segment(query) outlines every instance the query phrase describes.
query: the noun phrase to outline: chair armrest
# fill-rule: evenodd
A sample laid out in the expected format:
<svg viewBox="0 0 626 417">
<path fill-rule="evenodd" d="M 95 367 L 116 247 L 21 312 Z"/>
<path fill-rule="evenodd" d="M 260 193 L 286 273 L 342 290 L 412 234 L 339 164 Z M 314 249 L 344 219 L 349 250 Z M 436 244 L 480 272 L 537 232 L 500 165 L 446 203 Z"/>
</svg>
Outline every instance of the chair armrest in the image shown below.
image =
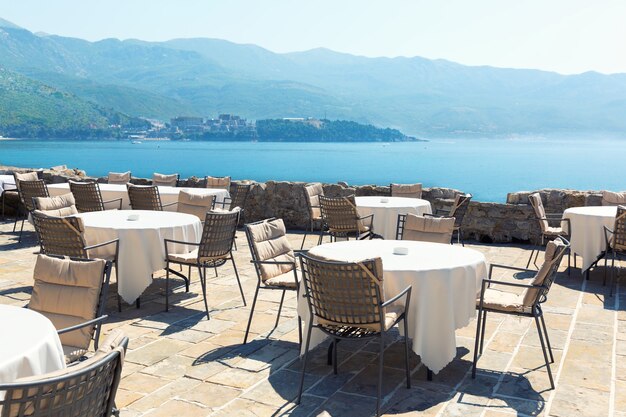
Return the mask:
<svg viewBox="0 0 626 417">
<path fill-rule="evenodd" d="M 112 244 L 119 245 L 119 239 L 115 239 L 109 241 L 100 243 L 98 244 L 87 246 L 83 249 L 88 250 L 93 249 L 104 246 Z"/>
<path fill-rule="evenodd" d="M 426 217 L 443 218 L 453 218 L 452 216 L 444 215 L 433 214 L 427 213 L 423 213 L 422 216 Z"/>
<path fill-rule="evenodd" d="M 104 315 L 97 318 L 87 321 L 83 323 L 72 326 L 62 329 L 58 330 L 56 333 L 60 335 L 66 333 L 83 328 L 88 326 L 97 324 L 107 319 L 109 317 L 106 315 Z"/>
<path fill-rule="evenodd" d="M 357 218 L 360 220 L 364 220 L 368 218 L 373 218 L 374 214 L 369 214 L 371 215 L 364 216 Z"/>
<path fill-rule="evenodd" d="M 406 301 L 405 306 L 406 308 L 408 305 L 408 300 L 410 299 L 411 289 L 412 291 L 412 286 L 408 286 L 403 290 L 392 298 L 384 302 L 381 306 L 382 307 L 386 307 L 393 303 L 402 297 L 406 295 L 407 299 L 407 303 Z"/>
<path fill-rule="evenodd" d="M 441 208 L 437 208 L 439 209 L 436 209 L 434 214 L 437 215 L 443 215 L 447 217 L 449 217 L 450 210 L 445 209 Z"/>
<path fill-rule="evenodd" d="M 103 201 L 103 205 L 106 204 L 111 203 L 116 201 L 120 202 L 118 204 L 120 211 L 122 208 L 122 203 L 123 199 L 121 198 L 118 198 L 114 199 Z"/>
<path fill-rule="evenodd" d="M 285 261 L 265 261 L 251 260 L 250 262 L 254 264 L 263 264 L 282 265 L 293 265 L 295 268 L 296 263 L 295 262 Z"/>
<path fill-rule="evenodd" d="M 496 280 L 487 279 L 483 279 L 482 284 L 484 288 L 485 284 L 489 285 L 494 284 L 514 287 L 523 288 L 538 288 L 536 289 L 543 288 L 548 288 L 544 285 L 540 285 L 526 284 L 509 282 Z"/>
<path fill-rule="evenodd" d="M 605 239 L 606 248 L 606 252 L 607 251 L 611 248 L 609 235 L 613 235 L 614 233 L 614 231 L 606 226 L 603 226 L 603 231 Z"/>
<path fill-rule="evenodd" d="M 164 239 L 165 244 L 169 243 L 180 244 L 196 246 L 200 246 L 200 243 L 191 242 L 181 241 L 169 239 Z"/>
<path fill-rule="evenodd" d="M 524 268 L 522 268 L 511 266 L 499 264 L 490 264 L 489 275 L 487 276 L 489 276 L 488 280 L 491 280 L 492 272 L 494 268 L 498 268 L 505 269 L 514 270 L 522 272 L 529 272 L 536 273 L 537 271 Z"/>
<path fill-rule="evenodd" d="M 171 203 L 165 204 L 163 204 L 161 205 L 162 209 L 164 207 L 168 207 L 179 203 L 176 201 Z"/>
<path fill-rule="evenodd" d="M 293 250 L 293 252 L 297 255 L 305 254 L 309 252 L 308 248 L 307 250 Z"/>
</svg>

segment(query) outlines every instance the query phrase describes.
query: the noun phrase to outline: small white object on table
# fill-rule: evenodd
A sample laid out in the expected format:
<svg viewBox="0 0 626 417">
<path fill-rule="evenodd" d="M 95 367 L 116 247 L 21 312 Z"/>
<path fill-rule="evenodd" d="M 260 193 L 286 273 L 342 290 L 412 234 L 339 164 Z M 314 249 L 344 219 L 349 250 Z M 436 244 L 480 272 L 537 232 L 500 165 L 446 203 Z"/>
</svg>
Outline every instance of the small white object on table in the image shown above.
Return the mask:
<svg viewBox="0 0 626 417">
<path fill-rule="evenodd" d="M 2 337 L 0 344 L 0 383 L 11 383 L 20 378 L 42 375 L 65 368 L 65 360 L 60 339 L 54 326 L 50 320 L 38 312 L 24 308 L 14 306 L 0 305 L 0 333 Z"/>
<path fill-rule="evenodd" d="M 408 286 L 412 286 L 410 305 L 407 315 L 408 319 L 409 336 L 412 340 L 412 350 L 421 357 L 422 361 L 432 372 L 437 373 L 453 360 L 456 354 L 455 330 L 467 326 L 475 314 L 476 299 L 482 280 L 488 276 L 488 267 L 483 254 L 475 250 L 459 246 L 425 242 L 386 240 L 368 240 L 366 241 L 344 241 L 320 245 L 310 250 L 309 254 L 344 262 L 354 262 L 377 257 L 382 257 L 384 276 L 383 286 L 386 300 L 393 297 Z M 304 321 L 303 334 L 306 338 L 309 313 L 301 288 L 298 303 L 298 313 Z M 311 340 L 311 348 L 322 342 L 326 336 L 318 329 L 313 329 Z M 393 253 L 407 251 L 406 255 Z"/>
<path fill-rule="evenodd" d="M 162 205 L 166 205 L 178 201 L 178 196 L 181 190 L 200 195 L 216 195 L 216 203 L 222 203 L 225 198 L 230 198 L 229 192 L 223 189 L 201 188 L 175 187 L 163 186 L 158 187 Z M 122 209 L 127 210 L 131 208 L 126 186 L 121 184 L 98 184 L 104 201 L 122 198 Z M 49 184 L 48 186 L 50 196 L 55 196 L 70 193 L 69 183 Z M 178 205 L 173 205 L 163 208 L 167 211 L 176 211 Z"/>
<path fill-rule="evenodd" d="M 373 225 L 374 232 L 384 237 L 384 239 L 396 239 L 397 219 L 400 214 L 405 215 L 409 213 L 419 215 L 432 213 L 431 203 L 426 200 L 414 198 L 396 197 L 367 196 L 365 197 L 356 197 L 355 200 L 359 214 L 363 216 L 374 214 Z"/>
<path fill-rule="evenodd" d="M 165 268 L 165 254 L 164 239 L 169 239 L 188 242 L 199 242 L 202 234 L 202 225 L 198 217 L 183 213 L 159 211 L 125 210 L 109 210 L 97 212 L 82 213 L 76 216 L 82 218 L 85 228 L 85 237 L 87 245 L 91 245 L 119 238 L 119 248 L 118 263 L 116 272 L 118 281 L 118 293 L 128 303 L 134 302 L 152 282 L 152 273 Z M 114 244 L 94 249 L 90 256 L 111 258 L 114 254 Z M 197 247 L 188 245 L 173 245 L 171 249 L 179 253 L 190 252 Z"/>
<path fill-rule="evenodd" d="M 588 206 L 584 207 L 577 207 L 566 209 L 563 215 L 564 218 L 569 219 L 571 227 L 570 236 L 571 251 L 582 257 L 582 271 L 588 270 L 591 266 L 601 255 L 606 249 L 604 226 L 612 230 L 614 226 L 617 210 L 617 206 Z"/>
<path fill-rule="evenodd" d="M 0 195 L 6 190 L 16 190 L 15 180 L 13 176 L 11 175 L 0 175 Z"/>
</svg>

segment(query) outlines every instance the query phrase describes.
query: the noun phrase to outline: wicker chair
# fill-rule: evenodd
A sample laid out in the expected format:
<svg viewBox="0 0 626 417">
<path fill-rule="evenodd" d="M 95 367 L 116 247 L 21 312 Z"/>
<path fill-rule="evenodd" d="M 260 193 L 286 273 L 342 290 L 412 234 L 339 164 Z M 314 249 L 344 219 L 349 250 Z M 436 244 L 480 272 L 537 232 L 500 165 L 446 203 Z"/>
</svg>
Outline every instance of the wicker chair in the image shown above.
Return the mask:
<svg viewBox="0 0 626 417">
<path fill-rule="evenodd" d="M 456 234 L 456 241 L 464 246 L 463 231 L 462 227 L 463 225 L 463 221 L 469 207 L 469 204 L 472 198 L 472 194 L 457 194 L 452 206 L 449 210 L 441 209 L 437 209 L 434 214 L 424 214 L 425 216 L 442 217 L 454 217 L 455 219 L 453 238 L 454 242 L 454 234 Z"/>
<path fill-rule="evenodd" d="M 231 211 L 237 207 L 241 209 L 240 223 L 245 222 L 244 217 L 245 213 L 244 209 L 250 192 L 253 186 L 252 184 L 239 184 L 235 184 L 234 197 L 227 197 L 221 202 L 216 202 L 215 204 L 216 206 L 220 205 L 222 209 L 231 210 Z"/>
<path fill-rule="evenodd" d="M 163 207 L 168 207 L 177 204 L 177 202 L 173 202 L 168 204 L 162 204 L 158 187 L 153 185 L 146 186 L 127 184 L 127 189 L 131 207 L 134 210 L 140 210 L 163 211 Z"/>
<path fill-rule="evenodd" d="M 125 353 L 129 340 L 119 331 L 113 331 L 93 356 L 65 369 L 34 377 L 22 378 L 12 383 L 0 384 L 0 417 L 108 417 L 112 415 L 120 416 L 115 406 L 116 391 L 120 382 Z"/>
<path fill-rule="evenodd" d="M 358 214 L 354 194 L 347 197 L 331 198 L 323 196 L 319 196 L 321 216 L 325 227 L 331 237 L 331 240 L 335 240 L 339 237 L 348 239 L 352 236 L 360 240 L 367 238 L 383 238 L 373 232 L 373 214 L 362 217 Z M 369 220 L 369 225 L 364 224 L 365 220 Z"/>
<path fill-rule="evenodd" d="M 107 200 L 103 200 L 99 185 L 96 181 L 78 182 L 70 180 L 69 182 L 70 190 L 74 196 L 76 203 L 76 207 L 79 212 L 89 212 L 102 211 L 106 210 L 105 204 L 116 203 L 117 207 L 113 207 L 120 210 L 122 209 L 122 198 Z"/>
<path fill-rule="evenodd" d="M 25 174 L 14 173 L 15 182 L 21 204 L 29 214 L 34 209 L 33 202 L 33 197 L 49 197 L 49 193 L 46 185 L 44 181 L 37 178 L 37 172 L 32 172 Z M 18 241 L 21 242 L 24 224 L 26 216 L 22 218 Z M 13 231 L 14 233 L 16 229 L 19 215 L 16 215 Z"/>
<path fill-rule="evenodd" d="M 383 289 L 383 275 L 382 260 L 378 258 L 351 263 L 323 261 L 303 254 L 300 258 L 304 293 L 309 312 L 308 332 L 305 341 L 300 387 L 297 401 L 298 405 L 301 399 L 312 327 L 316 327 L 333 339 L 333 371 L 337 374 L 337 344 L 339 340 L 348 340 L 372 338 L 379 338 L 379 358 L 378 391 L 376 415 L 380 415 L 384 358 L 384 334 L 400 321 L 404 321 L 406 381 L 408 389 L 411 385 L 410 381 L 408 327 L 406 313 L 410 306 L 411 286 L 406 288 L 391 299 L 385 301 Z M 400 305 L 396 302 L 405 296 L 405 305 Z"/>
<path fill-rule="evenodd" d="M 559 237 L 547 244 L 544 263 L 537 272 L 526 269 L 496 264 L 490 264 L 489 277 L 482 281 L 480 296 L 476 303 L 478 312 L 474 356 L 472 372 L 472 378 L 475 378 L 478 357 L 483 351 L 487 313 L 493 312 L 534 318 L 551 386 L 554 390 L 554 383 L 550 365 L 554 360 L 541 305 L 547 300 L 549 290 L 556 277 L 563 256 L 569 247 L 569 242 L 563 238 Z M 492 276 L 494 267 L 525 272 L 534 272 L 535 274 L 530 284 L 494 280 Z M 524 288 L 523 292 L 519 294 L 496 288 L 494 286 L 514 288 Z"/>
<path fill-rule="evenodd" d="M 608 258 L 610 253 L 611 259 L 611 267 L 612 271 L 611 276 L 611 285 L 610 296 L 613 296 L 613 287 L 618 277 L 615 268 L 615 260 L 626 260 L 626 206 L 621 205 L 617 207 L 617 211 L 614 226 L 612 230 L 604 226 L 605 243 L 607 249 L 604 255 L 605 259 L 605 282 Z"/>
<path fill-rule="evenodd" d="M 390 186 L 390 192 L 392 197 L 396 197 L 415 198 L 421 199 L 422 195 L 422 183 L 408 184 L 399 184 L 391 183 Z"/>
<path fill-rule="evenodd" d="M 132 175 L 130 170 L 126 172 L 122 173 L 109 172 L 108 174 L 107 183 L 109 184 L 126 185 L 126 184 L 131 182 Z"/>
<path fill-rule="evenodd" d="M 312 233 L 314 232 L 314 226 L 317 225 L 319 229 L 318 245 L 321 244 L 324 230 L 319 200 L 321 196 L 324 196 L 323 188 L 321 183 L 306 184 L 303 188 L 309 214 L 309 230 L 305 229 L 301 245 L 301 249 L 303 249 L 305 241 L 309 231 Z"/>
<path fill-rule="evenodd" d="M 219 177 L 205 176 L 205 188 L 222 189 L 227 190 L 225 191 L 230 191 L 231 180 L 230 176 L 223 177 Z"/>
<path fill-rule="evenodd" d="M 570 220 L 563 217 L 562 213 L 546 213 L 541 197 L 539 193 L 533 193 L 528 196 L 529 203 L 533 207 L 535 214 L 540 226 L 541 234 L 541 246 L 544 246 L 546 241 L 554 240 L 558 237 L 562 237 L 569 240 L 569 232 L 571 228 Z M 539 248 L 533 246 L 526 268 L 528 268 L 533 258 L 533 253 L 535 256 L 534 264 L 537 268 L 537 259 L 539 252 Z M 570 265 L 571 251 L 568 256 L 568 274 L 571 274 Z M 559 222 L 559 226 L 551 227 L 549 222 Z M 574 254 L 574 267 L 576 267 L 576 254 Z"/>
<path fill-rule="evenodd" d="M 436 217 L 420 216 L 412 214 L 403 215 L 398 215 L 396 236 L 397 240 L 407 240 L 428 242 L 449 244 L 451 243 L 455 222 L 455 217 Z"/>
<path fill-rule="evenodd" d="M 191 267 L 196 266 L 198 270 L 202 288 L 207 319 L 210 319 L 206 291 L 206 283 L 207 279 L 206 272 L 207 267 L 213 267 L 217 277 L 217 267 L 224 265 L 229 259 L 232 263 L 244 306 L 246 302 L 236 265 L 232 252 L 233 244 L 239 217 L 239 210 L 223 213 L 210 212 L 206 213 L 203 231 L 200 242 L 185 242 L 169 239 L 164 240 L 166 254 L 166 286 L 165 290 L 166 298 L 166 312 L 169 308 L 169 279 L 171 273 L 180 277 L 185 281 L 186 291 L 189 291 L 189 286 Z M 175 253 L 173 247 L 176 243 L 198 247 L 194 251 L 186 253 Z M 170 268 L 170 264 L 176 264 L 189 267 L 188 277 Z"/>
<path fill-rule="evenodd" d="M 57 329 L 60 337 L 67 363 L 72 363 L 82 358 L 89 348 L 90 344 L 93 338 L 95 349 L 98 349 L 102 322 L 108 317 L 104 315 L 111 270 L 111 263 L 101 259 L 69 259 L 61 257 L 40 254 L 37 258 L 33 275 L 34 281 L 32 294 L 28 308 L 41 313 L 49 319 Z"/>
<path fill-rule="evenodd" d="M 298 277 L 294 252 L 291 247 L 286 236 L 286 230 L 283 220 L 273 218 L 245 225 L 245 230 L 252 258 L 258 280 L 243 343 L 246 344 L 258 295 L 260 289 L 277 290 L 282 291 L 281 299 L 274 328 L 278 326 L 286 291 L 297 291 L 298 285 Z M 301 340 L 301 324 L 298 320 Z"/>
<path fill-rule="evenodd" d="M 201 195 L 186 191 L 181 189 L 178 196 L 177 212 L 195 215 L 203 222 L 205 219 L 207 212 L 213 209 L 215 204 L 215 195 Z"/>
<path fill-rule="evenodd" d="M 5 215 L 6 199 L 8 195 L 12 195 L 18 198 L 16 199 L 19 200 L 19 196 L 16 185 L 4 183 L 2 189 L 1 197 L 2 203 L 2 218 L 5 219 Z M 16 213 L 16 217 L 17 215 L 17 209 L 19 208 L 15 207 Z"/>
<path fill-rule="evenodd" d="M 626 191 L 620 192 L 602 191 L 602 206 L 611 206 L 626 205 Z"/>
<path fill-rule="evenodd" d="M 164 186 L 177 187 L 180 180 L 180 174 L 167 174 L 153 173 L 152 178 L 152 186 Z"/>
</svg>

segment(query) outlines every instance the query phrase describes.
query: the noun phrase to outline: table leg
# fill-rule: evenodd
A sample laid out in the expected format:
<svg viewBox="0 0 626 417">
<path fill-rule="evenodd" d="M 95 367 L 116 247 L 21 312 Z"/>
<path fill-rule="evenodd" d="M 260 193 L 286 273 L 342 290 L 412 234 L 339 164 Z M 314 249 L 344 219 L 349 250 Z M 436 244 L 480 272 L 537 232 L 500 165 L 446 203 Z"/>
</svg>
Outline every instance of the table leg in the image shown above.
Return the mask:
<svg viewBox="0 0 626 417">
<path fill-rule="evenodd" d="M 429 368 L 425 368 L 427 369 L 427 379 L 428 381 L 432 381 L 433 379 L 433 373 Z"/>
</svg>

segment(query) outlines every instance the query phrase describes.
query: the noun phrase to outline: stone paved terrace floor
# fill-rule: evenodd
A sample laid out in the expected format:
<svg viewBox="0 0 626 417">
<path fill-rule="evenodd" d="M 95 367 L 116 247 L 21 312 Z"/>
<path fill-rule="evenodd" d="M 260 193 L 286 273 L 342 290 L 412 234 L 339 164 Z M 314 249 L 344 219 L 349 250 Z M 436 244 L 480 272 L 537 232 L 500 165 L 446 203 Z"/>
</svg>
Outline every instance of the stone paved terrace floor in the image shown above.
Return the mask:
<svg viewBox="0 0 626 417">
<path fill-rule="evenodd" d="M 377 343 L 339 343 L 339 374 L 335 376 L 325 362 L 324 347 L 314 351 L 306 381 L 307 390 L 299 407 L 294 406 L 300 369 L 294 293 L 289 295 L 278 327 L 272 333 L 280 292 L 262 291 L 252 326 L 252 343 L 241 345 L 250 308 L 243 307 L 231 267 L 223 267 L 217 278 L 211 278 L 207 288 L 212 320 L 205 319 L 198 280 L 195 274 L 189 294 L 177 289 L 169 314 L 164 312 L 162 271 L 142 299 L 141 310 L 125 304 L 122 313 L 117 313 L 113 296 L 109 303 L 110 316 L 104 332 L 120 327 L 131 339 L 117 398 L 123 417 L 195 416 L 368 416 L 375 410 Z M 417 354 L 411 356 L 413 389 L 405 388 L 401 339 L 396 331 L 386 342 L 384 380 L 384 414 L 390 416 L 480 416 L 484 417 L 527 416 L 595 417 L 604 416 L 626 417 L 626 296 L 619 287 L 617 295 L 609 299 L 607 287 L 602 286 L 602 267 L 593 272 L 590 281 L 585 281 L 577 269 L 567 276 L 565 260 L 545 307 L 547 324 L 555 351 L 554 370 L 557 388 L 550 390 L 535 328 L 530 319 L 489 315 L 485 352 L 479 363 L 479 376 L 473 381 L 469 375 L 474 341 L 475 322 L 457 332 L 458 353 L 456 359 L 429 383 Z M 19 246 L 8 222 L 0 223 L 0 303 L 23 306 L 30 297 L 33 265 L 37 251 L 34 234 L 28 226 L 24 241 Z M 468 245 L 486 254 L 488 261 L 524 267 L 529 249 L 509 245 Z M 250 306 L 256 282 L 244 234 L 239 232 L 236 259 Z M 293 234 L 289 237 L 298 248 L 301 235 Z"/>
</svg>

